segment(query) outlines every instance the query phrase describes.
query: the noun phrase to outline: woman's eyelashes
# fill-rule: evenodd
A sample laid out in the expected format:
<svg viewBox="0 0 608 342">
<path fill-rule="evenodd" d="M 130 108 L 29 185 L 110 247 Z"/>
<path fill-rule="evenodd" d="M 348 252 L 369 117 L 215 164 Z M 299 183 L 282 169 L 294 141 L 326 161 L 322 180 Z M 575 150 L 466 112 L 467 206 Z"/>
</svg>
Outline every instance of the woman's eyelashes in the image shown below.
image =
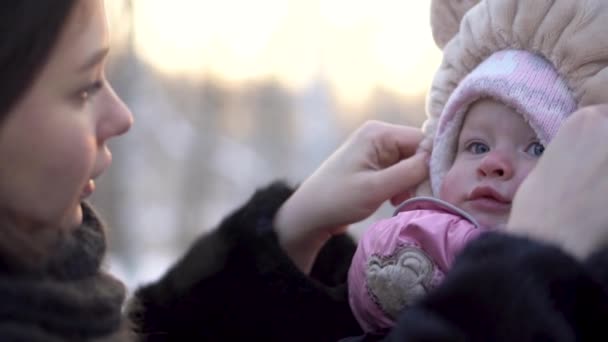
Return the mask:
<svg viewBox="0 0 608 342">
<path fill-rule="evenodd" d="M 102 89 L 104 85 L 104 80 L 100 79 L 89 84 L 82 88 L 78 91 L 77 96 L 78 100 L 84 103 L 88 101 Z"/>
</svg>

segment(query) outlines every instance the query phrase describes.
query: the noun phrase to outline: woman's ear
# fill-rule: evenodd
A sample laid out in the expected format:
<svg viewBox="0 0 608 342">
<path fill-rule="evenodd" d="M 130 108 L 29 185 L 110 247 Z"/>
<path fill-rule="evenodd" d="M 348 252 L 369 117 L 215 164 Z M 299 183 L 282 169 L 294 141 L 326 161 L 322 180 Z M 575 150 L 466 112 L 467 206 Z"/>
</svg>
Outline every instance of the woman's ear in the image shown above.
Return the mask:
<svg viewBox="0 0 608 342">
<path fill-rule="evenodd" d="M 460 22 L 467 11 L 482 0 L 431 0 L 431 24 L 433 37 L 437 46 L 441 49 L 454 37 L 459 30 Z"/>
</svg>

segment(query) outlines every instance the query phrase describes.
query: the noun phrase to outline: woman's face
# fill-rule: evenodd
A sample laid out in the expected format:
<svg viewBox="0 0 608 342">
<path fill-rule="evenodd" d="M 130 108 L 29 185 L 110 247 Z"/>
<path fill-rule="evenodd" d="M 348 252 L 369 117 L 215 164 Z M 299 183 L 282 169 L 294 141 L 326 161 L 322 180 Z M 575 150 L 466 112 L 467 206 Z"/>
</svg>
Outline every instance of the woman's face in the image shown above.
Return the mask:
<svg viewBox="0 0 608 342">
<path fill-rule="evenodd" d="M 51 226 L 66 229 L 76 227 L 82 220 L 81 201 L 92 193 L 95 188 L 94 180 L 111 165 L 111 154 L 106 143 L 110 138 L 123 134 L 130 128 L 133 120 L 132 115 L 105 79 L 104 68 L 109 43 L 103 0 L 79 0 L 75 6 L 46 64 L 30 88 L 11 110 L 0 128 L 0 216 L 24 227 L 31 228 Z"/>
</svg>

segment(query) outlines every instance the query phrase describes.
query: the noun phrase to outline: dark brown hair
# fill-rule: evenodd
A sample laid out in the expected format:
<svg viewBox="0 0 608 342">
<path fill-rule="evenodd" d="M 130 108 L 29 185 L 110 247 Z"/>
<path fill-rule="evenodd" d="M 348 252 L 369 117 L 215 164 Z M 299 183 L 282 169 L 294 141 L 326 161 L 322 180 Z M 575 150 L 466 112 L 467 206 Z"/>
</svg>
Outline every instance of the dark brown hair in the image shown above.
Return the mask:
<svg viewBox="0 0 608 342">
<path fill-rule="evenodd" d="M 78 0 L 2 0 L 0 4 L 0 122 L 1 125 L 8 113 L 27 91 L 46 64 L 50 54 L 58 39 L 68 19 L 71 12 Z"/>
<path fill-rule="evenodd" d="M 45 66 L 54 47 L 70 15 L 78 0 L 1 0 L 0 5 L 0 126 L 4 122 L 9 112 L 25 94 Z M 58 232 L 50 229 L 37 230 L 35 234 L 17 225 L 18 221 L 14 220 L 8 213 L 0 212 L 0 269 L 4 271 L 10 270 L 15 271 L 42 267 L 48 255 L 49 245 L 57 239 Z"/>
</svg>

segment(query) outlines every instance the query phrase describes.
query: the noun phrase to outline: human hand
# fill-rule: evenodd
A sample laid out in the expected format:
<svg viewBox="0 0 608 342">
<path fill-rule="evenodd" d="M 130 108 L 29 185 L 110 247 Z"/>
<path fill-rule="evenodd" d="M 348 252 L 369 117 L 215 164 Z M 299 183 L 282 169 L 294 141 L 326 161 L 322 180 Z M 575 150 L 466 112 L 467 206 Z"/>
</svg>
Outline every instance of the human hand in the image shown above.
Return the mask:
<svg viewBox="0 0 608 342">
<path fill-rule="evenodd" d="M 274 222 L 282 245 L 298 266 L 307 272 L 310 268 L 318 251 L 331 235 L 344 233 L 349 224 L 365 219 L 378 209 L 381 204 L 389 199 L 395 204 L 408 196 L 408 190 L 413 188 L 428 176 L 427 153 L 415 153 L 423 135 L 419 129 L 374 121 L 369 121 L 357 130 L 307 179 L 300 186 L 280 209 Z"/>
<path fill-rule="evenodd" d="M 520 187 L 515 196 L 507 231 L 517 234 L 527 236 L 558 245 L 568 252 L 579 258 L 584 258 L 608 242 L 608 211 L 605 200 L 608 194 L 608 149 L 605 145 L 608 128 L 608 105 L 584 108 L 574 113 L 563 125 L 554 139 L 549 145 L 533 170 Z"/>
</svg>

